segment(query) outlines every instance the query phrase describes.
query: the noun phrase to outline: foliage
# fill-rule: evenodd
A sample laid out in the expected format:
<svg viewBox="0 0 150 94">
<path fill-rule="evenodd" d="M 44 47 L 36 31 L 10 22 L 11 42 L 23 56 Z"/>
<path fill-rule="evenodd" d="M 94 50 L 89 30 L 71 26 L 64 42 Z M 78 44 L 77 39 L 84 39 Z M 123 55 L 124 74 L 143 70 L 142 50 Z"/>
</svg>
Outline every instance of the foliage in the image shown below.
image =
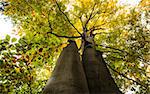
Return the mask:
<svg viewBox="0 0 150 94">
<path fill-rule="evenodd" d="M 1 75 L 0 73 L 1 89 L 0 87 L 1 93 L 6 93 L 10 92 L 15 93 L 19 93 L 21 94 L 23 92 L 29 93 L 33 92 L 36 93 L 41 92 L 42 87 L 45 85 L 45 81 L 48 76 L 45 74 L 39 72 L 42 72 L 44 69 L 49 75 L 51 67 L 46 64 L 53 65 L 51 56 L 54 54 L 50 54 L 51 52 L 46 50 L 48 50 L 51 48 L 46 48 L 45 49 L 43 45 L 40 49 L 41 45 L 37 44 L 27 44 L 25 38 L 20 39 L 18 42 L 19 43 L 13 43 L 16 39 L 13 38 L 10 40 L 10 36 L 8 34 L 5 39 L 1 41 L 1 54 L 0 61 L 1 61 L 0 65 L 1 71 L 0 69 Z M 47 76 L 46 78 L 44 77 L 36 78 L 39 77 L 39 73 L 42 76 Z M 35 87 L 34 88 L 34 89 L 31 88 Z M 12 41 L 12 44 L 11 42 L 9 42 Z M 33 61 L 35 62 L 32 62 Z"/>
<path fill-rule="evenodd" d="M 4 14 L 10 16 L 15 24 L 17 24 L 19 33 L 20 36 L 25 35 L 20 38 L 18 42 L 15 38 L 11 38 L 10 36 L 6 36 L 6 39 L 0 41 L 0 69 L 0 92 L 5 93 L 35 93 L 40 93 L 46 82 L 49 77 L 50 73 L 54 66 L 58 55 L 62 49 L 67 43 L 67 38 L 75 39 L 78 43 L 78 47 L 82 41 L 81 37 L 85 31 L 89 35 L 91 32 L 94 36 L 94 38 L 96 45 L 96 49 L 100 50 L 104 52 L 104 56 L 108 66 L 117 84 L 124 93 L 129 89 L 137 93 L 142 94 L 150 92 L 149 88 L 150 84 L 149 80 L 150 75 L 148 69 L 149 65 L 149 49 L 150 44 L 149 35 L 150 33 L 147 27 L 143 25 L 141 20 L 143 11 L 139 7 L 128 9 L 123 6 L 117 6 L 117 0 L 70 0 L 72 1 L 64 0 L 59 1 L 47 0 L 5 0 L 10 3 L 5 8 Z M 146 11 L 147 15 L 149 13 Z M 148 21 L 148 17 L 146 20 Z"/>
</svg>

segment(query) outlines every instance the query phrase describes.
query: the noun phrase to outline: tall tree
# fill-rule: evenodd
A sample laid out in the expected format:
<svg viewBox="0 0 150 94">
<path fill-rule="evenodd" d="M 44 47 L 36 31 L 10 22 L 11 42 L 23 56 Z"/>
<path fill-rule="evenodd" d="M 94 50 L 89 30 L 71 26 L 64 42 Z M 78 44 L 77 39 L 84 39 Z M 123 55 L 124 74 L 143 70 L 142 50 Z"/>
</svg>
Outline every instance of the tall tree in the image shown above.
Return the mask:
<svg viewBox="0 0 150 94">
<path fill-rule="evenodd" d="M 118 6 L 117 1 L 113 0 L 73 0 L 69 1 L 65 0 L 58 1 L 52 0 L 12 0 L 5 0 L 9 5 L 4 7 L 4 14 L 12 18 L 13 22 L 17 26 L 17 30 L 19 35 L 25 35 L 18 41 L 20 42 L 9 45 L 10 38 L 8 37 L 4 40 L 0 41 L 3 46 L 0 46 L 1 52 L 0 60 L 1 68 L 1 76 L 0 78 L 2 82 L 1 88 L 2 87 L 1 91 L 4 93 L 11 92 L 29 92 L 37 93 L 41 92 L 45 84 L 44 82 L 49 78 L 43 74 L 42 71 L 46 71 L 50 75 L 50 71 L 52 71 L 55 64 L 56 59 L 61 51 L 63 47 L 65 47 L 68 39 L 75 39 L 79 48 L 82 40 L 83 42 L 85 37 L 90 38 L 90 34 L 94 36 L 95 46 L 96 50 L 99 50 L 103 52 L 103 56 L 112 75 L 120 89 L 123 93 L 129 90 L 144 94 L 149 92 L 149 54 L 149 31 L 147 27 L 142 24 L 141 18 L 143 18 L 141 15 L 143 11 L 137 7 L 136 8 L 128 9 L 126 7 Z M 16 55 L 21 57 L 19 58 L 13 57 Z M 16 78 L 20 79 L 21 76 L 22 80 L 15 80 Z M 148 0 L 142 0 L 145 2 Z M 39 76 L 40 73 L 43 76 Z M 145 12 L 148 14 L 148 11 Z M 15 39 L 11 39 L 14 41 Z"/>
<path fill-rule="evenodd" d="M 85 71 L 86 77 L 87 77 L 88 85 L 90 93 L 91 94 L 113 94 L 111 93 L 117 94 L 121 94 L 120 90 L 119 89 L 112 78 L 110 73 L 102 56 L 102 52 L 98 51 L 96 51 L 96 50 L 92 44 L 88 43 L 86 43 L 85 46 L 82 59 L 83 61 L 83 63 Z"/>
<path fill-rule="evenodd" d="M 73 41 L 71 41 L 70 44 L 66 45 L 68 46 L 64 48 L 59 57 L 57 61 L 56 66 L 44 90 L 44 94 L 87 94 L 89 93 L 88 88 L 88 87 L 84 72 L 83 67 L 80 60 L 80 55 L 79 55 L 77 46 L 75 42 Z"/>
</svg>

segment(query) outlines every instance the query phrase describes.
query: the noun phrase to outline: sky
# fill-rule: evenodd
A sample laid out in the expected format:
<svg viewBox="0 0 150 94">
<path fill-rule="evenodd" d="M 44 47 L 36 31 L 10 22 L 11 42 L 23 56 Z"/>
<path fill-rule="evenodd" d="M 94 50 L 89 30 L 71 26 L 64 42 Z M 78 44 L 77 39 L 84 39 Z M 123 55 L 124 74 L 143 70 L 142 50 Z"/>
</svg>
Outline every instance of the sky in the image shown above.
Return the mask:
<svg viewBox="0 0 150 94">
<path fill-rule="evenodd" d="M 11 34 L 13 27 L 13 23 L 12 25 L 11 19 L 10 19 L 7 17 L 1 14 L 0 15 L 0 40 L 2 37 L 2 39 L 6 36 L 4 35 Z"/>
<path fill-rule="evenodd" d="M 0 39 L 4 39 L 7 34 L 11 36 L 12 37 L 14 37 L 18 39 L 20 38 L 18 34 L 17 36 L 17 32 L 13 32 L 17 30 L 15 26 L 14 28 L 14 26 L 11 19 L 8 17 L 2 14 L 0 14 Z"/>
<path fill-rule="evenodd" d="M 119 4 L 128 5 L 134 6 L 138 5 L 141 0 L 119 0 Z"/>
<path fill-rule="evenodd" d="M 15 36 L 16 35 L 12 34 L 13 26 L 13 25 L 10 18 L 9 18 L 5 16 L 0 13 L 0 39 L 4 39 L 7 34 L 11 35 L 11 36 Z M 117 3 L 125 5 L 123 4 L 127 5 L 125 4 L 129 5 L 128 4 L 132 6 L 134 6 L 138 4 L 141 0 L 119 0 L 119 2 Z"/>
</svg>

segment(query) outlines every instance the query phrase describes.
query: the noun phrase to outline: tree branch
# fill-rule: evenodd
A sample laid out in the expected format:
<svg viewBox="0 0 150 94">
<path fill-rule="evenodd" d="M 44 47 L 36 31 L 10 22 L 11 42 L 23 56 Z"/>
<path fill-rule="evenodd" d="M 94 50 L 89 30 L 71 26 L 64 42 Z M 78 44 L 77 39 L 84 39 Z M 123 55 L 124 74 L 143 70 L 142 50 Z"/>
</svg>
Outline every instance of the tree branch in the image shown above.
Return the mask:
<svg viewBox="0 0 150 94">
<path fill-rule="evenodd" d="M 82 27 L 84 27 L 84 25 L 82 19 L 83 14 L 79 16 L 78 16 L 75 14 L 71 12 L 72 14 L 80 20 Z"/>
<path fill-rule="evenodd" d="M 94 37 L 99 34 L 110 34 L 106 32 L 101 32 L 93 34 Z"/>
<path fill-rule="evenodd" d="M 137 84 L 143 86 L 141 87 L 147 88 L 148 87 L 147 83 L 146 85 L 141 84 L 141 83 L 130 78 L 129 78 L 122 73 L 119 72 L 114 69 L 108 64 L 106 63 L 107 66 L 112 70 L 117 73 L 121 76 L 127 79 L 132 81 Z"/>
<path fill-rule="evenodd" d="M 51 34 L 57 37 L 66 38 L 81 38 L 81 36 L 68 36 L 58 35 L 50 31 L 51 32 L 47 32 L 47 34 Z"/>
<path fill-rule="evenodd" d="M 58 35 L 52 32 L 53 30 L 53 29 L 50 22 L 49 17 L 50 11 L 48 14 L 48 22 L 50 30 L 51 31 L 46 33 L 49 34 L 51 34 L 57 37 L 66 38 L 80 38 L 82 36 L 66 36 Z"/>
<path fill-rule="evenodd" d="M 92 32 L 98 30 L 106 30 L 106 28 L 100 28 L 102 27 L 97 28 L 93 27 L 94 28 L 90 28 L 88 31 Z M 97 34 L 98 34 L 98 33 L 97 32 Z M 95 34 L 94 33 L 94 35 L 95 35 Z"/>
<path fill-rule="evenodd" d="M 82 14 L 79 18 L 82 25 L 82 29 L 84 26 L 82 19 Z"/>
<path fill-rule="evenodd" d="M 94 17 L 92 17 L 96 4 L 96 2 L 93 7 L 89 17 L 85 24 L 84 28 L 86 28 L 87 25 L 91 19 L 92 18 Z"/>
<path fill-rule="evenodd" d="M 115 50 L 128 54 L 129 53 L 123 50 L 120 50 L 120 49 L 107 46 L 102 45 L 98 45 L 96 46 L 101 46 L 107 48 Z"/>
<path fill-rule="evenodd" d="M 62 11 L 57 1 L 55 1 L 57 6 L 58 6 L 59 11 L 64 15 L 71 26 L 82 36 L 82 35 L 78 30 L 71 22 L 67 15 Z"/>
</svg>

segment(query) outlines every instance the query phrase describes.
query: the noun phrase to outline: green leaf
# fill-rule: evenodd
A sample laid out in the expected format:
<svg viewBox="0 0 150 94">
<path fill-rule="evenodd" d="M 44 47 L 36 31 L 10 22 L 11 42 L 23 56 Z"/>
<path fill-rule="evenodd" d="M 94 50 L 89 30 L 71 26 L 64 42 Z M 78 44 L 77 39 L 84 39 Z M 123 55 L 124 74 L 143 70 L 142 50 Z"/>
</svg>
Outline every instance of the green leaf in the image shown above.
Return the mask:
<svg viewBox="0 0 150 94">
<path fill-rule="evenodd" d="M 0 40 L 0 45 L 2 42 L 2 40 Z"/>
<path fill-rule="evenodd" d="M 0 60 L 0 65 L 4 64 L 3 63 L 3 60 Z"/>
<path fill-rule="evenodd" d="M 17 40 L 17 38 L 12 38 L 11 42 L 16 42 Z"/>
<path fill-rule="evenodd" d="M 9 36 L 11 35 L 6 35 L 5 40 L 3 41 L 8 42 L 9 42 L 11 37 Z"/>
</svg>

